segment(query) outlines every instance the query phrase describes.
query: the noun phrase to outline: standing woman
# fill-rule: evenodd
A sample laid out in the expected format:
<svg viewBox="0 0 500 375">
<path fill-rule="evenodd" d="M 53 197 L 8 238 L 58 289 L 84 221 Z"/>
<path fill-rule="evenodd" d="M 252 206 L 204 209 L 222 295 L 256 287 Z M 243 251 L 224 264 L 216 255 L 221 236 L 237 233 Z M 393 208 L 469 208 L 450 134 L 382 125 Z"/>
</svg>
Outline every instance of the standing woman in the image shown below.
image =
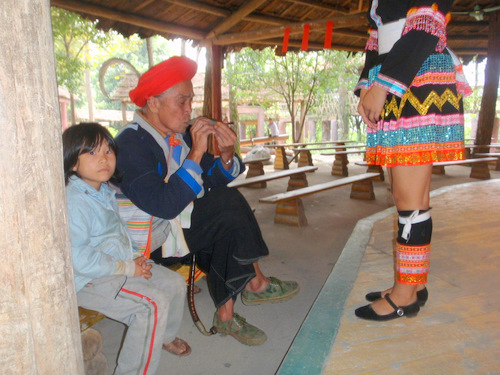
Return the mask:
<svg viewBox="0 0 500 375">
<path fill-rule="evenodd" d="M 387 167 L 394 201 L 399 215 L 398 232 L 396 244 L 395 279 L 392 288 L 379 292 L 371 292 L 365 296 L 372 304 L 358 308 L 355 313 L 359 318 L 371 320 L 388 320 L 404 316 L 416 315 L 427 300 L 428 295 L 426 287 L 429 262 L 432 222 L 430 211 L 430 187 L 433 162 L 464 159 L 463 97 L 471 93 L 471 88 L 467 85 L 459 59 L 447 47 L 446 26 L 450 19 L 450 10 L 454 0 L 372 0 L 368 17 L 372 27 L 366 47 L 366 62 L 355 92 L 361 98 L 357 109 L 367 126 L 367 148 L 366 159 L 368 163 Z"/>
</svg>

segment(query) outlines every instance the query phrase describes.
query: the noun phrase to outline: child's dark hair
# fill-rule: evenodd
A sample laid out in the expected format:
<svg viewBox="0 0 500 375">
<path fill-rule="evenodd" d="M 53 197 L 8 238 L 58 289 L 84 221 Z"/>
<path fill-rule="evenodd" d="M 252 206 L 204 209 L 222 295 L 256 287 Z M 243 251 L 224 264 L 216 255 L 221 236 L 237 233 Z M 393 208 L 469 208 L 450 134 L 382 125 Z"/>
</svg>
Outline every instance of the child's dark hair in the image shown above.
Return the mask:
<svg viewBox="0 0 500 375">
<path fill-rule="evenodd" d="M 62 135 L 63 147 L 64 171 L 65 183 L 67 186 L 70 176 L 77 174 L 73 170 L 78 161 L 79 155 L 89 152 L 95 149 L 105 140 L 116 156 L 119 150 L 114 139 L 107 129 L 98 123 L 82 123 L 70 127 L 65 130 Z M 112 179 L 116 181 L 118 172 L 117 173 L 116 169 Z"/>
</svg>

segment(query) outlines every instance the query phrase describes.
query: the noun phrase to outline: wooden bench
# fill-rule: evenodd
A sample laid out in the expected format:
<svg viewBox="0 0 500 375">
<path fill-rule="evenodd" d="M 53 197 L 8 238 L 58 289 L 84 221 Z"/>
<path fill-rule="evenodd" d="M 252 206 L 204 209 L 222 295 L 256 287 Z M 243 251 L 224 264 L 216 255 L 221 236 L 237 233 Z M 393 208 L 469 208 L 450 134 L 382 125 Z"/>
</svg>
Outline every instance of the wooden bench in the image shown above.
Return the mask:
<svg viewBox="0 0 500 375">
<path fill-rule="evenodd" d="M 267 186 L 266 182 L 268 181 L 285 177 L 290 177 L 288 184 L 288 190 L 299 187 L 304 187 L 308 186 L 307 179 L 305 173 L 314 171 L 319 167 L 310 166 L 302 167 L 278 171 L 243 179 L 244 178 L 238 178 L 233 181 L 226 186 L 233 187 L 237 188 L 246 186 L 247 187 L 257 187 L 264 188 Z"/>
<path fill-rule="evenodd" d="M 106 317 L 106 316 L 96 311 L 87 309 L 84 308 L 79 306 L 78 308 L 79 316 L 80 327 L 80 331 L 83 332 Z"/>
<path fill-rule="evenodd" d="M 359 199 L 371 200 L 375 199 L 373 188 L 372 179 L 380 175 L 377 173 L 365 173 L 358 175 L 339 179 L 306 187 L 291 190 L 285 193 L 281 193 L 259 199 L 260 202 L 267 203 L 277 203 L 274 222 L 298 227 L 307 225 L 307 219 L 305 215 L 303 203 L 301 197 L 307 196 L 319 192 L 347 185 L 352 184 L 351 193 L 350 198 Z"/>
<path fill-rule="evenodd" d="M 288 133 L 274 137 L 262 137 L 247 139 L 241 139 L 239 143 L 240 143 L 240 146 L 254 146 L 258 144 L 263 144 L 271 142 L 280 141 L 286 141 L 289 137 Z"/>
<path fill-rule="evenodd" d="M 354 142 L 347 140 L 342 140 L 338 141 L 329 141 L 309 143 L 303 142 L 305 143 L 276 144 L 278 145 L 264 145 L 264 147 L 275 148 L 275 154 L 274 169 L 288 169 L 290 163 L 294 161 L 298 157 L 300 157 L 300 152 L 293 150 L 294 153 L 290 160 L 288 158 L 286 152 L 286 148 L 305 148 L 308 146 L 314 146 L 327 144 L 338 145 L 343 145 L 346 143 Z M 305 153 L 306 162 L 300 160 L 298 166 L 312 165 L 312 160 L 309 152 L 309 157 Z"/>
<path fill-rule="evenodd" d="M 348 168 L 347 166 L 349 163 L 347 155 L 352 154 L 365 154 L 367 150 L 347 150 L 345 151 L 338 151 L 330 153 L 324 153 L 321 155 L 335 156 L 335 159 L 333 163 L 332 168 L 331 175 L 345 176 L 344 177 L 348 176 Z"/>
<path fill-rule="evenodd" d="M 445 174 L 444 168 L 445 166 L 454 165 L 460 165 L 471 166 L 470 177 L 480 179 L 490 179 L 490 174 L 488 164 L 489 161 L 494 161 L 497 159 L 493 157 L 487 158 L 476 158 L 453 161 L 438 162 L 433 164 L 433 174 Z"/>
<path fill-rule="evenodd" d="M 333 140 L 331 141 L 308 142 L 300 142 L 284 144 L 289 147 L 300 147 L 315 146 L 330 145 L 328 144 L 335 145 L 343 145 L 347 143 L 353 143 L 356 141 L 346 140 Z M 269 147 L 273 145 L 267 145 L 264 147 Z"/>
<path fill-rule="evenodd" d="M 488 149 L 496 146 L 485 145 L 465 144 L 464 146 L 465 150 L 465 154 L 464 156 L 466 159 L 470 159 L 474 157 L 476 149 Z"/>
<path fill-rule="evenodd" d="M 496 166 L 495 169 L 496 171 L 500 171 L 500 152 L 491 152 L 487 153 L 478 153 L 474 154 L 475 156 L 482 157 L 493 157 L 497 158 Z"/>
<path fill-rule="evenodd" d="M 366 166 L 368 167 L 366 172 L 369 173 L 379 173 L 378 177 L 373 178 L 373 180 L 384 181 L 385 181 L 384 170 L 380 165 L 368 165 L 366 161 L 362 161 L 358 162 L 355 162 L 356 165 L 362 166 Z"/>
<path fill-rule="evenodd" d="M 265 173 L 264 168 L 264 162 L 269 161 L 271 157 L 266 157 L 264 158 L 257 158 L 250 160 L 243 160 L 243 164 L 248 165 L 248 170 L 246 174 L 246 178 L 251 178 L 257 176 L 263 175 Z M 265 181 L 263 186 L 260 185 L 252 186 L 257 188 L 266 187 L 265 183 Z"/>
<path fill-rule="evenodd" d="M 319 151 L 334 150 L 337 152 L 343 152 L 348 150 L 346 149 L 357 148 L 361 148 L 366 146 L 364 145 L 358 144 L 356 145 L 337 145 L 325 147 L 321 147 L 307 148 L 304 147 L 300 148 L 293 148 L 294 152 L 298 152 L 299 154 L 298 166 L 313 165 L 312 156 L 311 151 Z M 332 175 L 348 176 L 347 169 L 347 156 L 339 154 L 335 158 L 332 168 Z M 331 155 L 335 155 L 332 152 Z M 326 155 L 325 153 L 322 155 Z"/>
<path fill-rule="evenodd" d="M 459 160 L 453 161 L 437 162 L 433 164 L 433 168 L 432 173 L 441 175 L 445 173 L 443 168 L 446 166 L 455 165 L 459 165 L 472 166 L 470 176 L 471 178 L 484 179 L 489 179 L 490 175 L 488 166 L 487 162 L 498 160 L 494 157 L 489 157 L 485 158 L 478 158 Z M 381 178 L 383 178 L 383 170 L 381 166 L 377 165 L 368 165 L 365 161 L 354 163 L 357 165 L 364 166 L 368 166 L 367 172 L 377 172 L 381 173 Z"/>
</svg>

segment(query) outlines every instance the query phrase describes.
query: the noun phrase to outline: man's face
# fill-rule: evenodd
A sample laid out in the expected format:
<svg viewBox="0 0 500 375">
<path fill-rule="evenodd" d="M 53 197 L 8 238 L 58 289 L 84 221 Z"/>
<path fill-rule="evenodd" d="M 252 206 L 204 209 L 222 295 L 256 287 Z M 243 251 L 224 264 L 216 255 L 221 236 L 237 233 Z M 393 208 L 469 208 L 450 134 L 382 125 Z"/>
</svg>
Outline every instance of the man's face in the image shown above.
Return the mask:
<svg viewBox="0 0 500 375">
<path fill-rule="evenodd" d="M 191 81 L 183 81 L 172 87 L 156 97 L 151 99 L 155 101 L 151 106 L 152 111 L 156 114 L 157 121 L 152 125 L 165 136 L 171 132 L 180 133 L 184 133 L 188 126 L 188 122 L 191 118 L 192 102 L 194 96 L 193 87 Z"/>
</svg>

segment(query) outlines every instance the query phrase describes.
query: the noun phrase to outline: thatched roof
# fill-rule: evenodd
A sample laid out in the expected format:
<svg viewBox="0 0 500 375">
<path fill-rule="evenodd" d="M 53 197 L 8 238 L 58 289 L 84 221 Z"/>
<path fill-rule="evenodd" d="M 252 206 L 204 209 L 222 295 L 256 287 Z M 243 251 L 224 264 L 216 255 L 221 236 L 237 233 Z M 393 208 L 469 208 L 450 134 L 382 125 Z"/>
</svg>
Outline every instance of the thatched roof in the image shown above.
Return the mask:
<svg viewBox="0 0 500 375">
<path fill-rule="evenodd" d="M 238 50 L 245 46 L 258 49 L 270 46 L 281 46 L 285 27 L 291 26 L 289 49 L 299 49 L 301 45 L 303 28 L 304 23 L 310 23 L 309 50 L 323 49 L 327 20 L 334 20 L 332 48 L 354 52 L 363 51 L 366 40 L 368 23 L 365 17 L 369 0 L 126 0 L 51 0 L 52 5 L 78 13 L 92 20 L 99 20 L 98 26 L 104 30 L 113 29 L 126 36 L 136 33 L 143 37 L 161 35 L 169 39 L 178 37 L 194 41 L 194 44 L 205 46 L 213 44 L 223 46 L 225 51 Z M 455 0 L 453 7 L 454 14 L 448 28 L 448 44 L 459 55 L 467 61 L 475 55 L 486 57 L 488 42 L 488 21 L 492 12 L 484 12 L 482 21 L 478 21 L 468 13 L 473 11 L 476 0 Z M 498 0 L 477 0 L 481 9 L 490 9 L 498 5 Z"/>
<path fill-rule="evenodd" d="M 124 78 L 120 83 L 118 87 L 110 97 L 111 100 L 119 101 L 127 103 L 132 103 L 129 96 L 129 92 L 136 87 L 139 79 L 138 75 L 131 73 L 126 73 Z"/>
</svg>

